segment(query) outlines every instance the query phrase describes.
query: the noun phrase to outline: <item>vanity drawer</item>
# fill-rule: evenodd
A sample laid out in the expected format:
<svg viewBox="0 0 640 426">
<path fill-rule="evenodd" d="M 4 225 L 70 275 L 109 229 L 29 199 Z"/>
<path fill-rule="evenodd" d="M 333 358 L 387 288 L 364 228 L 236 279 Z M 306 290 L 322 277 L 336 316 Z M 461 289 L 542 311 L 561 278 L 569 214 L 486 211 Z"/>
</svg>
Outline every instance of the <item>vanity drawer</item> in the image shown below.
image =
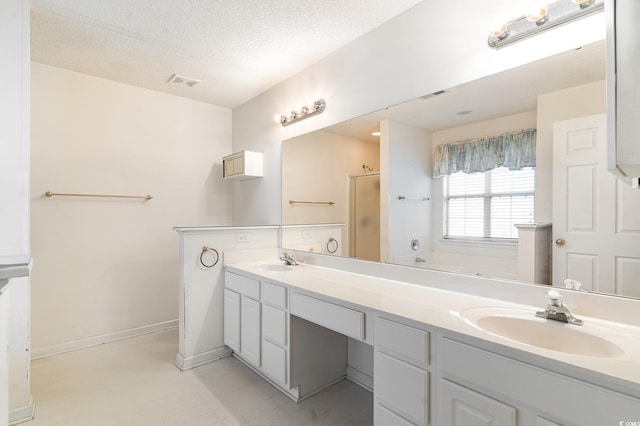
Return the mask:
<svg viewBox="0 0 640 426">
<path fill-rule="evenodd" d="M 429 413 L 429 373 L 425 371 L 379 352 L 375 352 L 375 367 L 374 394 L 377 400 L 382 402 L 391 410 L 419 425 L 428 425 Z"/>
<path fill-rule="evenodd" d="M 293 292 L 291 298 L 291 314 L 307 320 L 350 337 L 363 341 L 365 338 L 365 314 L 361 312 L 339 305 L 312 297 Z"/>
<path fill-rule="evenodd" d="M 269 305 L 280 308 L 285 309 L 287 308 L 287 289 L 284 287 L 266 282 L 262 282 L 262 302 Z"/>
<path fill-rule="evenodd" d="M 230 272 L 225 272 L 225 287 L 231 290 L 233 290 L 251 298 L 258 300 L 260 299 L 260 281 L 238 275 Z"/>
<path fill-rule="evenodd" d="M 286 312 L 267 305 L 262 305 L 262 337 L 282 347 L 287 346 L 287 317 Z"/>
<path fill-rule="evenodd" d="M 287 373 L 286 350 L 279 347 L 266 340 L 263 340 L 262 345 L 262 369 L 270 377 L 283 384 L 287 384 Z"/>
<path fill-rule="evenodd" d="M 403 360 L 421 367 L 426 367 L 429 363 L 429 354 L 430 336 L 429 332 L 421 330 L 381 318 L 377 318 L 375 328 L 375 341 L 376 349 Z"/>
</svg>

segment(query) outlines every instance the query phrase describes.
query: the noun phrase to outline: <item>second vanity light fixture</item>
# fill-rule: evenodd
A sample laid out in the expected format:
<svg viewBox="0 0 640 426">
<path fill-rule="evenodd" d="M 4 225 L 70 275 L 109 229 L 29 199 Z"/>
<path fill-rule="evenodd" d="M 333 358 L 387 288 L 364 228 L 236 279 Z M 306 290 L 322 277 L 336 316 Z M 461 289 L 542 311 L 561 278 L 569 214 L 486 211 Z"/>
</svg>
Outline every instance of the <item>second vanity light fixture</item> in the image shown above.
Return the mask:
<svg viewBox="0 0 640 426">
<path fill-rule="evenodd" d="M 297 110 L 293 110 L 288 114 L 281 114 L 279 120 L 282 126 L 286 126 L 291 124 L 302 119 L 306 118 L 322 113 L 326 107 L 326 103 L 324 99 L 318 99 L 310 105 L 306 105 Z"/>
<path fill-rule="evenodd" d="M 491 33 L 488 38 L 488 45 L 493 48 L 497 49 L 575 20 L 580 19 L 604 10 L 604 0 L 559 0 L 539 9 L 535 13 L 517 18 L 508 22 L 498 30 Z"/>
</svg>

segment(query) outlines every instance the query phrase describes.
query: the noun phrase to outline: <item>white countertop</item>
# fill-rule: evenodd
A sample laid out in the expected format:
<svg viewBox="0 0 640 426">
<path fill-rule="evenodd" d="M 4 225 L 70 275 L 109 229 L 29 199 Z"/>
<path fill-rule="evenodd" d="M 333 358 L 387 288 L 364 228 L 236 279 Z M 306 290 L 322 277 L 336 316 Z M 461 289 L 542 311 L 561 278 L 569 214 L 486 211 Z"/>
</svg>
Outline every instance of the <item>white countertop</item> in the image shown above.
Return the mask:
<svg viewBox="0 0 640 426">
<path fill-rule="evenodd" d="M 295 288 L 340 301 L 358 305 L 370 309 L 399 316 L 453 332 L 481 339 L 524 354 L 529 355 L 546 365 L 543 361 L 559 362 L 572 371 L 583 369 L 596 374 L 600 379 L 640 393 L 640 327 L 609 322 L 582 316 L 586 324 L 592 324 L 611 329 L 612 335 L 621 334 L 625 337 L 625 354 L 615 358 L 604 358 L 578 355 L 555 351 L 525 344 L 493 334 L 478 328 L 465 320 L 461 314 L 468 309 L 483 307 L 518 309 L 530 311 L 532 316 L 544 307 L 517 304 L 483 297 L 402 282 L 305 264 L 286 272 L 261 270 L 260 265 L 266 263 L 253 261 L 227 264 L 228 269 L 282 283 Z M 567 323 L 566 327 L 578 327 Z"/>
<path fill-rule="evenodd" d="M 278 229 L 281 227 L 278 225 L 259 225 L 257 226 L 174 226 L 173 228 L 176 232 L 181 233 L 185 233 L 216 232 L 236 232 L 254 230 L 274 229 Z"/>
</svg>

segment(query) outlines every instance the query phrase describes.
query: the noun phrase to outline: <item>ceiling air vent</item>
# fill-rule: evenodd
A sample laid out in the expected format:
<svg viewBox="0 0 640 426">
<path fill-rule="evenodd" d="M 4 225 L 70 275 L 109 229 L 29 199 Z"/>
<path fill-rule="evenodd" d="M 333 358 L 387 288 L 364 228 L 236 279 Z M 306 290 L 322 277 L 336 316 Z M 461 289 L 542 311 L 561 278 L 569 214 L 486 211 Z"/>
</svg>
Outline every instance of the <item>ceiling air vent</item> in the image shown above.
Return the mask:
<svg viewBox="0 0 640 426">
<path fill-rule="evenodd" d="M 186 85 L 190 87 L 192 87 L 198 83 L 202 81 L 176 74 L 173 74 L 169 79 L 167 82 L 172 84 L 181 85 Z"/>
</svg>

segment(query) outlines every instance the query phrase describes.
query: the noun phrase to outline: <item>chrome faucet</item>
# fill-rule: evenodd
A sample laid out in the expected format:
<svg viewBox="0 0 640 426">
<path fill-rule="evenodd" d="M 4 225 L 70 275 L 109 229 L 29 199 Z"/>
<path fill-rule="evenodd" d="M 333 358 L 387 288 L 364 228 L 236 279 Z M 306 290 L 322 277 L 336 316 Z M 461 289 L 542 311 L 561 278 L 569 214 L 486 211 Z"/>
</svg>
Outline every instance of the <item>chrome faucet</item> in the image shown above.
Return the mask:
<svg viewBox="0 0 640 426">
<path fill-rule="evenodd" d="M 295 266 L 299 265 L 298 264 L 293 257 L 286 252 L 283 252 L 283 254 L 280 258 L 286 265 Z"/>
<path fill-rule="evenodd" d="M 561 301 L 561 295 L 557 290 L 553 289 L 546 293 L 545 298 L 549 299 L 549 302 L 543 311 L 536 312 L 535 316 L 542 318 L 559 321 L 576 325 L 582 325 L 583 321 L 574 317 L 569 310 Z"/>
</svg>

